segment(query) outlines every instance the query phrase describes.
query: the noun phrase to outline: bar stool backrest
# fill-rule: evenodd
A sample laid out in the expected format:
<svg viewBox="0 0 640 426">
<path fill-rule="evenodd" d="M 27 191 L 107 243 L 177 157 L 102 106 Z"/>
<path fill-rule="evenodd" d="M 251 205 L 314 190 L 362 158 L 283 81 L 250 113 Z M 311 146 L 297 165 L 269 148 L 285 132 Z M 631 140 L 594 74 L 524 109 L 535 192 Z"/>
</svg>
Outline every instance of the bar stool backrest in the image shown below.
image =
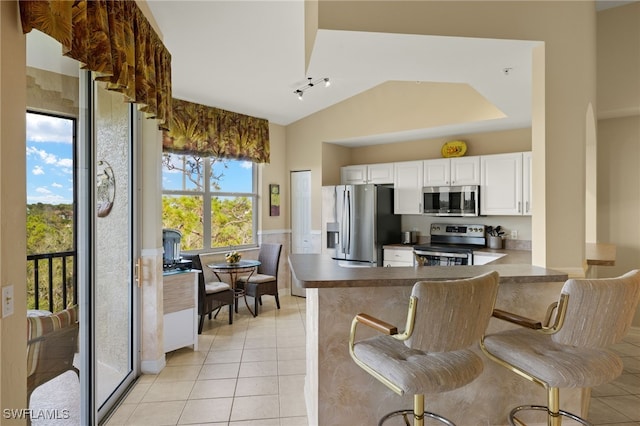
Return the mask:
<svg viewBox="0 0 640 426">
<path fill-rule="evenodd" d="M 404 342 L 408 347 L 427 352 L 449 352 L 467 348 L 479 340 L 484 334 L 493 310 L 498 287 L 499 278 L 498 273 L 494 271 L 472 278 L 453 281 L 423 281 L 415 284 L 411 295 L 417 297 L 417 308 L 413 334 Z"/>
<path fill-rule="evenodd" d="M 640 270 L 634 270 L 616 278 L 584 279 L 568 279 L 561 292 L 569 295 L 566 316 L 562 328 L 551 337 L 557 343 L 579 347 L 606 347 L 622 340 L 629 330 L 640 299 Z"/>
</svg>

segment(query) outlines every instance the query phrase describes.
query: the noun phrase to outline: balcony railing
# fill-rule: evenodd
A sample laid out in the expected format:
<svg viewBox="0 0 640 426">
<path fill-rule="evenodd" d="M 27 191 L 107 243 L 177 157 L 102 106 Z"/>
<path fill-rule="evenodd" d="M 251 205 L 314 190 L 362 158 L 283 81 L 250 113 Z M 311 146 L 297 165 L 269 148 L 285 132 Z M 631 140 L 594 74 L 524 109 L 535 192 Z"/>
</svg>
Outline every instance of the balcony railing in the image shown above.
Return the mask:
<svg viewBox="0 0 640 426">
<path fill-rule="evenodd" d="M 77 288 L 76 251 L 71 251 L 31 255 L 27 255 L 27 299 L 28 309 L 46 309 L 52 312 L 57 312 L 77 303 Z"/>
</svg>

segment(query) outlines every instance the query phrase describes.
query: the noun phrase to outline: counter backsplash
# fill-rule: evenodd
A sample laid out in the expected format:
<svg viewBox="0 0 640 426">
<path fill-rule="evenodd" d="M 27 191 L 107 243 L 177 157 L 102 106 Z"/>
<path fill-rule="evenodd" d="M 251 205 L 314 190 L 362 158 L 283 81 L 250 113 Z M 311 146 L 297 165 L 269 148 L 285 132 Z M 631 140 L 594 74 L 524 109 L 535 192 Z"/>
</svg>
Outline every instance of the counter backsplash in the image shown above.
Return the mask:
<svg viewBox="0 0 640 426">
<path fill-rule="evenodd" d="M 511 250 L 522 250 L 531 251 L 531 240 L 525 240 L 515 239 L 506 238 L 504 241 L 503 248 Z M 426 244 L 430 243 L 430 236 L 428 235 L 424 236 L 419 234 L 417 244 Z"/>
</svg>

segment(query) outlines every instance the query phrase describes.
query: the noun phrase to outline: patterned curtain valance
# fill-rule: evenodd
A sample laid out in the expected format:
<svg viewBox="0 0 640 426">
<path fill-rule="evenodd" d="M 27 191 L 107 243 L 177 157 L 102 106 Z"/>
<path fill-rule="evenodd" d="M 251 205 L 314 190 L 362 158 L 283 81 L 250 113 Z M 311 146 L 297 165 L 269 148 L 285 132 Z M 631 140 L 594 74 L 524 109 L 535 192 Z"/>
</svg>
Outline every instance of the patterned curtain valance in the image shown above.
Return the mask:
<svg viewBox="0 0 640 426">
<path fill-rule="evenodd" d="M 173 99 L 172 119 L 168 131 L 163 131 L 163 151 L 223 158 L 247 160 L 260 163 L 268 163 L 270 158 L 269 131 L 269 124 L 267 120 L 253 117 L 216 108 L 177 99 Z"/>
<path fill-rule="evenodd" d="M 127 101 L 139 104 L 139 109 L 149 117 L 158 119 L 160 128 L 166 129 L 170 121 L 171 107 L 171 56 L 154 30 L 133 0 L 20 0 L 20 9 L 23 32 L 28 33 L 33 29 L 37 29 L 59 41 L 62 45 L 64 55 L 79 61 L 85 69 L 95 72 L 96 80 L 107 82 L 107 88 L 123 93 Z"/>
</svg>

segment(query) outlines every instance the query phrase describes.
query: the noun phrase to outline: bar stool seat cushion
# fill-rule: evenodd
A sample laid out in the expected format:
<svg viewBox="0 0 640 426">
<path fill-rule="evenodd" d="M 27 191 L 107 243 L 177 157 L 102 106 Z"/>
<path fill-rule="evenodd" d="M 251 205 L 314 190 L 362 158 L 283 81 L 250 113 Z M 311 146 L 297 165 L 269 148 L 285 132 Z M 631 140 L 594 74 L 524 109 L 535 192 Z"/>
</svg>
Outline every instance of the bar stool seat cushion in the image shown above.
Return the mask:
<svg viewBox="0 0 640 426">
<path fill-rule="evenodd" d="M 238 281 L 242 282 L 257 283 L 264 283 L 269 282 L 276 281 L 276 277 L 275 276 L 271 275 L 257 273 L 252 275 L 251 275 L 247 281 L 247 277 L 239 277 Z"/>
<path fill-rule="evenodd" d="M 485 347 L 494 355 L 516 367 L 524 370 L 547 383 L 550 387 L 567 388 L 589 388 L 610 382 L 620 375 L 623 369 L 622 361 L 615 353 L 603 348 L 576 347 L 555 342 L 550 335 L 545 335 L 530 329 L 516 329 L 486 336 L 484 342 Z"/>
<path fill-rule="evenodd" d="M 209 283 L 205 283 L 205 290 L 206 294 L 211 294 L 218 293 L 223 291 L 230 290 L 231 288 L 229 284 L 222 282 L 207 282 Z"/>
<path fill-rule="evenodd" d="M 483 363 L 480 357 L 471 350 L 465 349 L 449 352 L 425 352 L 410 348 L 403 342 L 389 336 L 378 336 L 358 342 L 353 349 L 359 359 L 400 387 L 405 394 L 432 394 L 457 389 L 473 381 L 483 370 Z"/>
</svg>

